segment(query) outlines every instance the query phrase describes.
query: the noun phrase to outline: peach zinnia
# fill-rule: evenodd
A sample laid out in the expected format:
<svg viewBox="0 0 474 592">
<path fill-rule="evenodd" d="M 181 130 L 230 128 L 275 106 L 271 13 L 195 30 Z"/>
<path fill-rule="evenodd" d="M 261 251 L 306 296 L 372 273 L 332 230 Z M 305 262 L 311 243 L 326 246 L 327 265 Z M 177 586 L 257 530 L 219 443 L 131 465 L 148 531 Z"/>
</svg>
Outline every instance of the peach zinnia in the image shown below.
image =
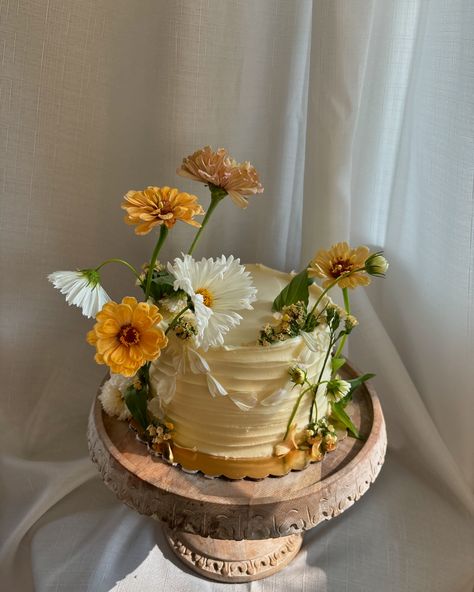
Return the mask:
<svg viewBox="0 0 474 592">
<path fill-rule="evenodd" d="M 206 146 L 183 159 L 181 167 L 177 169 L 177 174 L 221 189 L 230 196 L 239 207 L 244 208 L 249 204 L 245 196 L 264 192 L 264 189 L 260 182 L 256 169 L 248 162 L 239 163 L 230 157 L 226 149 L 220 148 L 214 152 L 211 147 Z"/>
<path fill-rule="evenodd" d="M 350 248 L 347 242 L 342 242 L 334 245 L 327 251 L 323 249 L 319 250 L 309 265 L 308 270 L 309 275 L 326 278 L 323 284 L 324 289 L 339 278 L 341 278 L 336 284 L 341 288 L 353 288 L 370 284 L 370 279 L 365 271 L 365 262 L 369 255 L 369 249 L 365 246 L 360 246 L 356 248 Z"/>
<path fill-rule="evenodd" d="M 142 302 L 138 303 L 134 297 L 125 297 L 120 304 L 112 301 L 108 302 L 97 315 L 97 322 L 87 336 L 88 343 L 96 347 L 95 359 L 97 363 L 108 365 L 113 373 L 120 374 L 124 376 L 133 376 L 145 362 L 155 360 L 167 344 L 167 339 L 163 331 L 156 326 L 162 319 L 157 306 Z"/>
<path fill-rule="evenodd" d="M 150 186 L 141 191 L 130 190 L 125 196 L 121 207 L 127 212 L 125 222 L 130 225 L 136 225 L 135 231 L 136 235 L 144 235 L 150 232 L 155 226 L 164 225 L 169 229 L 175 225 L 176 221 L 180 220 L 196 227 L 200 227 L 199 223 L 192 218 L 196 215 L 201 215 L 205 213 L 202 207 L 198 202 L 198 197 L 184 192 L 180 192 L 177 188 Z"/>
</svg>

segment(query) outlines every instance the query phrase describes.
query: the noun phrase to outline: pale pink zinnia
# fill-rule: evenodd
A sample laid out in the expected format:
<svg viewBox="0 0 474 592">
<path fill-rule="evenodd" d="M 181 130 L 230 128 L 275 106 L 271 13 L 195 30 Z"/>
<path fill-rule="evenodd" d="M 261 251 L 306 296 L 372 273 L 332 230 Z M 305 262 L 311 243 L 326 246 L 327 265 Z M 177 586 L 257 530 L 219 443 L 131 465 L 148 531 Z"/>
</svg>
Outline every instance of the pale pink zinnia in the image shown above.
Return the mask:
<svg viewBox="0 0 474 592">
<path fill-rule="evenodd" d="M 245 196 L 253 194 L 262 193 L 264 189 L 260 182 L 256 169 L 248 162 L 239 163 L 230 157 L 226 149 L 221 148 L 214 152 L 211 147 L 207 146 L 184 158 L 181 167 L 176 170 L 179 175 L 188 178 L 223 189 L 241 209 L 247 207 L 248 201 Z"/>
</svg>

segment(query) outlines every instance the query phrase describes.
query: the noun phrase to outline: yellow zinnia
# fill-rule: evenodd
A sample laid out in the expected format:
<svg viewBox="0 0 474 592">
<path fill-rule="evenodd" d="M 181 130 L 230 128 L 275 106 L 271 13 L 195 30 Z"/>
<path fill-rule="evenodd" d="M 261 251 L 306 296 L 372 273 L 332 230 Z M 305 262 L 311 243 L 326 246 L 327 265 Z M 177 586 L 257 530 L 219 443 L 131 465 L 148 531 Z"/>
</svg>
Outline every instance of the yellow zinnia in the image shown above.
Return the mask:
<svg viewBox="0 0 474 592">
<path fill-rule="evenodd" d="M 126 211 L 125 222 L 130 225 L 136 225 L 135 231 L 136 235 L 144 235 L 150 232 L 155 226 L 164 225 L 169 229 L 175 225 L 176 221 L 180 220 L 196 227 L 200 227 L 199 223 L 192 218 L 196 215 L 201 215 L 205 213 L 202 207 L 198 202 L 197 196 L 180 191 L 176 188 L 151 186 L 141 191 L 131 190 L 124 196 L 124 201 L 121 206 Z"/>
<path fill-rule="evenodd" d="M 346 241 L 334 245 L 327 251 L 323 249 L 319 250 L 310 263 L 308 270 L 309 275 L 326 278 L 323 284 L 324 289 L 339 278 L 341 278 L 337 284 L 340 288 L 353 288 L 370 284 L 370 279 L 365 270 L 365 262 L 369 255 L 369 249 L 365 246 L 360 246 L 356 248 L 351 248 Z"/>
<path fill-rule="evenodd" d="M 97 315 L 97 322 L 87 336 L 88 343 L 96 347 L 97 352 L 95 356 L 96 363 L 108 365 L 112 372 L 126 376 L 133 376 L 144 363 L 156 359 L 167 344 L 167 339 L 163 331 L 156 326 L 162 319 L 156 306 L 142 302 L 138 303 L 134 297 L 125 297 L 120 304 L 112 301 L 108 302 Z"/>
</svg>

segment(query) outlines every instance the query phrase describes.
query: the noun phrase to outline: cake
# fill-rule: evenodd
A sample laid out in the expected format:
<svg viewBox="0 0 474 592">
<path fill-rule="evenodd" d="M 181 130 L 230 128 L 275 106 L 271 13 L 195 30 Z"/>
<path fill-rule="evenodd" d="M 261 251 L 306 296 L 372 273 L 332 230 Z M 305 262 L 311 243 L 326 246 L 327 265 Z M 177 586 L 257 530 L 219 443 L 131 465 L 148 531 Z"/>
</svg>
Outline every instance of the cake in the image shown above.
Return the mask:
<svg viewBox="0 0 474 592">
<path fill-rule="evenodd" d="M 346 410 L 355 389 L 373 375 L 367 374 L 346 382 L 337 374 L 346 361 L 341 355 L 347 337 L 358 322 L 350 313 L 349 289 L 369 285 L 372 276 L 383 276 L 389 266 L 381 251 L 370 254 L 366 245 L 352 248 L 345 242 L 336 243 L 328 250 L 320 249 L 305 268 L 296 274 L 283 273 L 258 264 L 243 265 L 232 255 L 196 260 L 192 253 L 218 204 L 228 198 L 239 208 L 246 209 L 250 197 L 264 192 L 257 171 L 248 161 L 238 163 L 225 149 L 206 146 L 184 158 L 177 174 L 208 187 L 211 196 L 205 212 L 198 196 L 167 185 L 127 191 L 122 202 L 126 222 L 140 236 L 156 232 L 156 243 L 149 260 L 139 269 L 125 259 L 109 258 L 93 268 L 54 272 L 47 277 L 69 302 L 81 308 L 84 315 L 97 321 L 87 335 L 87 342 L 95 348 L 95 362 L 108 366 L 110 373 L 99 396 L 104 412 L 118 421 L 127 421 L 150 452 L 186 470 L 233 478 L 279 476 L 324 458 L 346 434 L 360 437 Z M 132 289 L 142 289 L 142 298 L 129 295 L 114 303 L 101 284 L 100 269 L 109 264 L 123 265 L 134 275 Z M 158 256 L 169 234 L 178 222 L 195 229 L 187 248 L 173 262 L 159 263 Z M 341 288 L 345 309 L 336 306 L 327 295 L 331 289 Z"/>
<path fill-rule="evenodd" d="M 199 352 L 207 364 L 212 378 L 217 380 L 227 394 L 212 393 L 209 387 L 208 374 L 185 363 L 188 352 L 178 338 L 170 339 L 167 349 L 150 367 L 150 383 L 152 394 L 158 397 L 165 421 L 173 425 L 172 451 L 174 459 L 186 469 L 200 470 L 214 475 L 262 477 L 266 474 L 281 474 L 307 463 L 308 459 L 285 450 L 284 439 L 287 426 L 300 390 L 290 379 L 289 370 L 295 366 L 305 369 L 309 380 L 317 380 L 320 376 L 328 345 L 327 325 L 318 326 L 312 333 L 310 347 L 302 335 L 267 345 L 259 343 L 259 328 L 278 321 L 272 312 L 272 302 L 293 277 L 289 274 L 277 271 L 260 264 L 250 264 L 245 266 L 250 273 L 257 291 L 257 299 L 253 304 L 253 309 L 242 311 L 240 324 L 229 331 L 222 346 Z M 330 411 L 324 382 L 330 379 L 331 369 L 329 356 L 322 373 L 316 399 L 318 418 L 326 417 Z M 313 394 L 309 392 L 302 399 L 292 423 L 294 437 L 306 429 Z M 314 284 L 310 289 L 310 306 L 321 293 L 321 289 Z"/>
</svg>

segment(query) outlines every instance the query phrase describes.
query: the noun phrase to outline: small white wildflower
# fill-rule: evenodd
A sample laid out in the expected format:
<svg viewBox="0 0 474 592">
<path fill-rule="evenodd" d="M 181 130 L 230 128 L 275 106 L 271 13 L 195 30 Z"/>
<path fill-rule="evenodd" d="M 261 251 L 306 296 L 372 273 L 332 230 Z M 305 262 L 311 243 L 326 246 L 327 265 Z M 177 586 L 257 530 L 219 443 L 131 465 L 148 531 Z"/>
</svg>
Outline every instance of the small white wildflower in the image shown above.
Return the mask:
<svg viewBox="0 0 474 592">
<path fill-rule="evenodd" d="M 187 296 L 175 292 L 169 295 L 162 298 L 158 301 L 158 305 L 161 313 L 169 313 L 173 316 L 177 314 L 187 306 Z"/>
<path fill-rule="evenodd" d="M 128 387 L 135 382 L 137 376 L 129 377 L 125 377 L 119 374 L 112 374 L 110 378 L 102 387 L 99 399 L 105 412 L 112 417 L 116 417 L 120 420 L 125 420 L 130 418 L 131 414 L 125 402 L 124 397 L 125 392 Z"/>
<path fill-rule="evenodd" d="M 351 384 L 346 381 L 341 379 L 335 378 L 327 383 L 327 393 L 328 397 L 334 401 L 337 401 L 343 397 L 348 394 L 351 388 Z"/>
</svg>

